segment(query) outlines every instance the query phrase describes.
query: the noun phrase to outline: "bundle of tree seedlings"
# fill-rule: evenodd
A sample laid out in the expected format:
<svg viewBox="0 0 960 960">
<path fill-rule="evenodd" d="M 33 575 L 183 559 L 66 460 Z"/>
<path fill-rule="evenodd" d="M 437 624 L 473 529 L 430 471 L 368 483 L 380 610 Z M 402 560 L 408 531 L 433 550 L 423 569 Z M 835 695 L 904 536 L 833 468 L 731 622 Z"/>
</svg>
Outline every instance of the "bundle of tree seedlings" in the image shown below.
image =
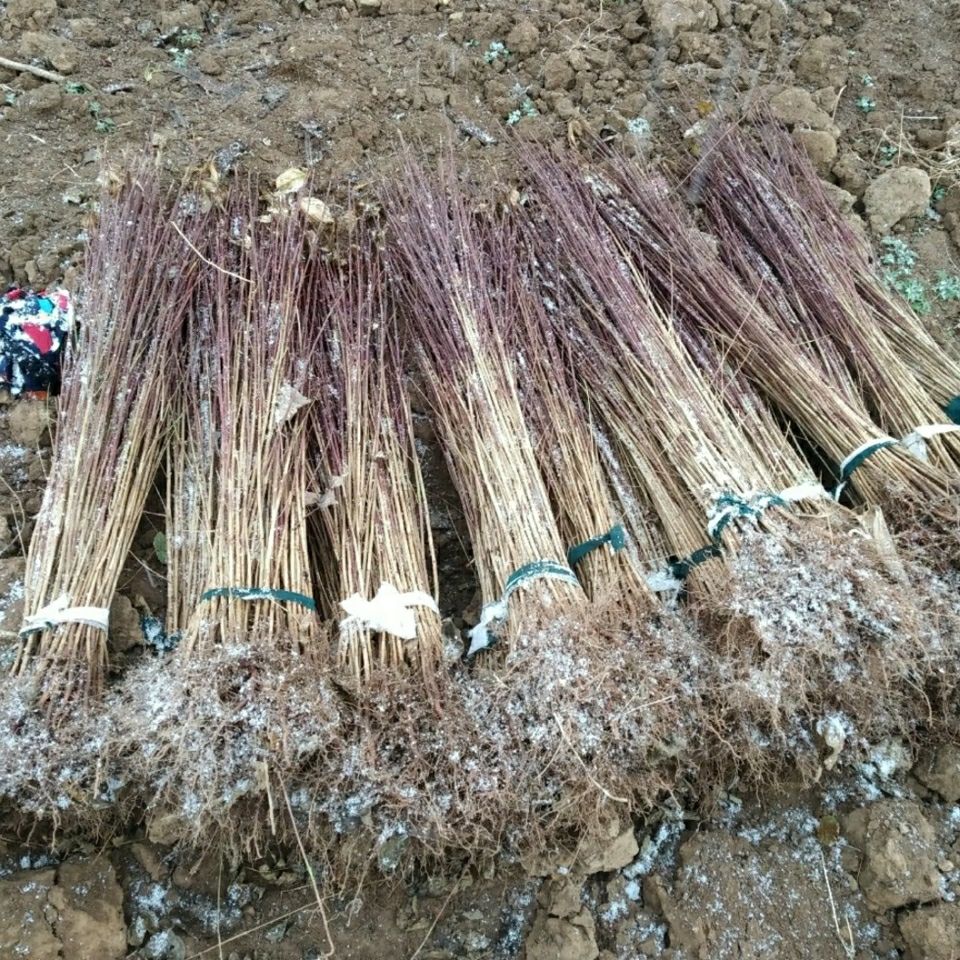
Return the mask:
<svg viewBox="0 0 960 960">
<path fill-rule="evenodd" d="M 363 679 L 379 667 L 392 671 L 414 668 L 426 684 L 435 684 L 441 653 L 441 622 L 436 600 L 436 571 L 425 492 L 417 458 L 410 405 L 404 390 L 403 359 L 395 312 L 388 303 L 382 256 L 365 230 L 352 240 L 350 249 L 339 262 L 315 256 L 305 291 L 304 311 L 321 334 L 311 353 L 314 403 L 311 407 L 312 442 L 319 455 L 317 475 L 322 485 L 316 504 L 324 541 L 318 574 L 331 616 L 338 619 L 338 659 L 349 675 Z"/>
<path fill-rule="evenodd" d="M 393 255 L 392 268 L 449 470 L 464 507 L 482 599 L 479 623 L 469 633 L 466 671 L 457 675 L 449 708 L 418 745 L 431 744 L 430 760 L 414 765 L 409 755 L 397 780 L 430 797 L 423 814 L 444 803 L 432 830 L 438 835 L 456 834 L 479 852 L 496 844 L 523 851 L 574 840 L 580 832 L 607 831 L 633 809 L 643 807 L 686 770 L 692 733 L 684 707 L 704 695 L 708 685 L 698 634 L 682 617 L 666 614 L 656 620 L 654 600 L 636 570 L 634 554 L 617 549 L 619 518 L 597 465 L 589 415 L 575 393 L 565 397 L 562 365 L 552 391 L 548 379 L 552 360 L 563 361 L 556 330 L 538 327 L 543 315 L 534 299 L 526 253 L 520 257 L 515 221 L 474 198 L 448 169 L 435 180 L 410 163 L 402 187 L 387 196 Z M 406 726 L 397 721 L 381 737 L 396 745 Z M 577 573 L 581 572 L 593 602 L 584 595 Z M 387 759 L 395 765 L 403 755 L 395 748 Z"/>
<path fill-rule="evenodd" d="M 729 130 L 710 148 L 708 173 L 700 179 L 701 197 L 714 229 L 722 239 L 721 252 L 726 262 L 741 276 L 768 314 L 776 320 L 784 340 L 810 357 L 837 391 L 860 398 L 877 424 L 903 441 L 907 448 L 956 475 L 960 467 L 960 432 L 943 411 L 960 389 L 960 369 L 943 349 L 931 349 L 931 338 L 907 309 L 895 310 L 892 297 L 882 295 L 882 283 L 869 268 L 864 245 L 828 199 L 810 161 L 780 127 L 768 121 L 751 135 L 741 130 Z M 936 384 L 933 395 L 924 384 Z"/>
<path fill-rule="evenodd" d="M 63 718 L 102 692 L 108 669 L 109 610 L 162 458 L 176 380 L 175 358 L 186 310 L 200 265 L 181 233 L 193 231 L 171 223 L 172 198 L 163 196 L 154 175 L 142 168 L 102 197 L 99 219 L 91 231 L 77 302 L 77 328 L 67 344 L 50 476 L 28 553 L 25 581 L 25 612 L 16 670 L 36 683 L 37 702 L 48 712 Z"/>
<path fill-rule="evenodd" d="M 577 577 L 566 561 L 567 548 L 559 532 L 524 419 L 513 368 L 502 330 L 516 308 L 506 279 L 516 260 L 514 237 L 506 231 L 485 230 L 474 220 L 452 172 L 447 173 L 440 188 L 431 184 L 424 173 L 411 165 L 406 174 L 406 195 L 395 198 L 391 211 L 402 297 L 449 471 L 464 506 L 483 603 L 480 621 L 472 632 L 470 654 L 489 648 L 500 633 L 508 651 L 521 631 L 534 630 L 581 608 L 585 599 Z"/>
<path fill-rule="evenodd" d="M 593 600 L 602 602 L 616 595 L 626 618 L 647 617 L 656 603 L 645 573 L 669 553 L 655 515 L 636 500 L 617 460 L 603 451 L 610 446 L 580 390 L 577 354 L 566 336 L 572 331 L 565 325 L 569 295 L 563 284 L 545 275 L 537 260 L 534 248 L 526 241 L 527 264 L 521 260 L 512 278 L 516 308 L 512 324 L 517 379 L 524 410 L 534 442 L 537 459 L 546 482 L 564 542 L 570 545 L 566 555 Z"/>
<path fill-rule="evenodd" d="M 660 302 L 673 305 L 685 324 L 710 343 L 800 435 L 810 456 L 826 474 L 825 483 L 834 496 L 881 506 L 895 528 L 956 557 L 958 513 L 951 477 L 934 464 L 921 459 L 876 424 L 860 399 L 842 392 L 803 351 L 783 349 L 792 339 L 751 290 L 722 262 L 711 239 L 698 232 L 661 178 L 652 182 L 631 161 L 613 158 L 606 168 L 609 179 L 604 203 L 605 217 L 617 221 L 638 249 L 634 256 Z"/>
<path fill-rule="evenodd" d="M 121 748 L 138 759 L 134 771 L 146 797 L 148 822 L 164 821 L 167 836 L 199 843 L 230 842 L 254 852 L 271 836 L 290 835 L 291 821 L 284 802 L 288 781 L 338 740 L 340 703 L 325 679 L 330 658 L 328 635 L 318 616 L 309 552 L 307 519 L 310 494 L 316 487 L 309 448 L 310 365 L 316 337 L 303 310 L 308 224 L 295 195 L 264 213 L 255 183 L 238 181 L 227 187 L 209 212 L 192 214 L 200 224 L 196 254 L 204 266 L 192 298 L 183 348 L 181 411 L 171 438 L 168 514 L 168 627 L 172 656 L 148 660 L 131 673 L 113 698 L 122 723 Z"/>
</svg>

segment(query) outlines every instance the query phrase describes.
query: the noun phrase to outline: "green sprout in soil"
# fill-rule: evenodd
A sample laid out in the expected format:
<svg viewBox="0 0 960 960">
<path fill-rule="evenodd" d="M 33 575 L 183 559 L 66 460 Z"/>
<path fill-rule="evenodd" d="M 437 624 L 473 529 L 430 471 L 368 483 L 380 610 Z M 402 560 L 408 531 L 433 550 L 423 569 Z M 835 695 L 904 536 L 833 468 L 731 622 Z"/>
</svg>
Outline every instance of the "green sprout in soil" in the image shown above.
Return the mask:
<svg viewBox="0 0 960 960">
<path fill-rule="evenodd" d="M 17 96 L 16 92 L 12 90 L 7 90 L 4 95 L 4 101 L 7 106 L 13 106 L 16 104 Z"/>
<path fill-rule="evenodd" d="M 627 132 L 631 135 L 639 139 L 644 139 L 650 136 L 651 126 L 648 120 L 639 116 L 631 119 L 627 123 Z"/>
<path fill-rule="evenodd" d="M 948 274 L 946 271 L 938 271 L 937 279 L 933 286 L 934 292 L 940 302 L 956 301 L 960 300 L 960 276 Z"/>
<path fill-rule="evenodd" d="M 856 100 L 855 105 L 860 111 L 866 114 L 873 112 L 876 108 L 876 104 L 874 100 L 866 96 L 862 96 Z"/>
<path fill-rule="evenodd" d="M 88 103 L 88 111 L 95 121 L 95 126 L 96 132 L 106 134 L 113 132 L 116 128 L 116 122 L 107 117 L 101 116 L 102 108 L 98 101 L 93 100 Z"/>
<path fill-rule="evenodd" d="M 202 44 L 202 37 L 198 30 L 193 29 L 187 30 L 181 29 L 176 32 L 174 37 L 176 45 L 168 48 L 173 60 L 174 65 L 178 68 L 183 69 L 187 67 L 192 50 Z"/>
<path fill-rule="evenodd" d="M 917 254 L 906 242 L 899 238 L 891 236 L 882 237 L 881 242 L 886 251 L 880 258 L 881 264 L 894 268 L 896 273 L 911 272 L 916 265 L 918 258 Z"/>
<path fill-rule="evenodd" d="M 534 118 L 538 116 L 538 112 L 530 97 L 525 97 L 521 103 L 519 108 L 511 112 L 506 119 L 507 125 L 513 126 L 519 123 L 522 119 L 529 118 Z"/>
<path fill-rule="evenodd" d="M 484 61 L 488 64 L 492 64 L 501 59 L 505 59 L 510 56 L 510 52 L 504 43 L 500 41 L 492 41 L 489 45 L 487 50 L 484 54 Z"/>
<path fill-rule="evenodd" d="M 931 308 L 924 281 L 912 275 L 918 260 L 918 254 L 901 238 L 886 236 L 880 241 L 885 250 L 879 259 L 884 268 L 883 277 L 886 284 L 901 295 L 918 314 L 928 314 Z"/>
<path fill-rule="evenodd" d="M 875 87 L 875 80 L 872 76 L 868 74 L 861 75 L 861 82 L 864 87 Z"/>
<path fill-rule="evenodd" d="M 921 315 L 929 313 L 932 307 L 928 287 L 924 280 L 913 275 L 918 262 L 918 255 L 906 242 L 899 238 L 888 236 L 880 240 L 886 251 L 880 256 L 880 263 L 884 267 L 883 278 L 887 285 L 898 293 Z M 960 276 L 950 274 L 941 270 L 931 288 L 936 300 L 942 303 L 960 300 Z"/>
<path fill-rule="evenodd" d="M 879 152 L 881 159 L 881 163 L 886 166 L 891 165 L 899 152 L 898 147 L 891 144 L 884 144 L 879 148 Z"/>
<path fill-rule="evenodd" d="M 65 90 L 68 94 L 81 95 L 88 92 L 88 88 L 83 83 L 75 82 L 69 82 L 65 84 Z"/>
<path fill-rule="evenodd" d="M 930 200 L 931 205 L 935 204 L 943 200 L 946 196 L 947 190 L 943 185 L 937 185 L 932 189 Z"/>
</svg>

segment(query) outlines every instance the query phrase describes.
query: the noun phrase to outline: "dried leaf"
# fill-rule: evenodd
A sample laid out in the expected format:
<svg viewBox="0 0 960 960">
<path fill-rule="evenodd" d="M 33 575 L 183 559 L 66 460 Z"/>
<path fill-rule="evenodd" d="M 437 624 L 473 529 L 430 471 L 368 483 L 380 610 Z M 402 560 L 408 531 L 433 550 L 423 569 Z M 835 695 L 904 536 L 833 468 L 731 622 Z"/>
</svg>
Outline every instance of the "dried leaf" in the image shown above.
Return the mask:
<svg viewBox="0 0 960 960">
<path fill-rule="evenodd" d="M 303 169 L 296 167 L 291 167 L 281 173 L 276 179 L 275 184 L 276 190 L 280 195 L 284 194 L 296 192 L 304 187 L 309 177 L 308 173 Z"/>
<path fill-rule="evenodd" d="M 280 389 L 274 404 L 274 422 L 277 426 L 281 425 L 291 418 L 303 407 L 311 402 L 309 398 L 305 397 L 290 384 L 286 382 Z"/>
<path fill-rule="evenodd" d="M 334 218 L 328 206 L 320 199 L 313 197 L 308 197 L 300 200 L 299 205 L 302 212 L 312 223 L 326 225 L 334 223 Z"/>
</svg>

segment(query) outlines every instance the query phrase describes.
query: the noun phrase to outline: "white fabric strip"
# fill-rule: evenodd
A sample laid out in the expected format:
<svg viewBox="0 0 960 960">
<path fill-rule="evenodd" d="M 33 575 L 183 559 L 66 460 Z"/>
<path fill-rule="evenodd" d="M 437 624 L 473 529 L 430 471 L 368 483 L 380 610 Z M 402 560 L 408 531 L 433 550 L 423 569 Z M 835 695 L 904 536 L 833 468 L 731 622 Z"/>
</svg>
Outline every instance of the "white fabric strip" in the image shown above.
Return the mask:
<svg viewBox="0 0 960 960">
<path fill-rule="evenodd" d="M 340 630 L 344 631 L 357 626 L 376 632 L 386 633 L 404 640 L 416 639 L 416 624 L 415 607 L 425 607 L 439 615 L 439 609 L 435 600 L 430 594 L 420 590 L 401 592 L 390 583 L 382 582 L 376 596 L 369 600 L 356 593 L 339 603 L 348 615 L 340 624 Z"/>
<path fill-rule="evenodd" d="M 909 434 L 902 438 L 901 443 L 913 456 L 923 461 L 928 461 L 926 442 L 936 436 L 960 431 L 960 425 L 949 423 L 936 423 L 932 424 L 921 425 Z"/>
<path fill-rule="evenodd" d="M 109 608 L 88 606 L 72 607 L 69 595 L 64 594 L 34 614 L 24 618 L 20 635 L 50 628 L 69 623 L 79 623 L 107 631 L 109 626 Z"/>
</svg>

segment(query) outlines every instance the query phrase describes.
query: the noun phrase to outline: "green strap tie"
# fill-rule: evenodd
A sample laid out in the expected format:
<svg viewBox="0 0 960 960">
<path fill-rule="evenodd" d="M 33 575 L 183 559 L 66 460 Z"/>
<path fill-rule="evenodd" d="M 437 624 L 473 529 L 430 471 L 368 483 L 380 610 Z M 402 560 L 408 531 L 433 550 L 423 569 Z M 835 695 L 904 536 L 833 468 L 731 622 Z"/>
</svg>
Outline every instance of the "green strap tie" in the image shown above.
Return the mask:
<svg viewBox="0 0 960 960">
<path fill-rule="evenodd" d="M 580 583 L 570 566 L 553 560 L 537 560 L 526 564 L 516 570 L 507 578 L 501 597 L 496 601 L 485 604 L 481 611 L 480 621 L 469 632 L 471 642 L 467 654 L 468 658 L 492 645 L 494 641 L 489 628 L 492 623 L 507 618 L 510 597 L 522 585 L 539 579 L 558 580 L 580 588 Z"/>
<path fill-rule="evenodd" d="M 960 424 L 960 395 L 953 397 L 946 405 L 944 408 L 945 413 L 952 422 L 956 424 Z"/>
<path fill-rule="evenodd" d="M 200 598 L 201 602 L 210 600 L 215 598 L 226 597 L 249 601 L 272 600 L 276 601 L 296 603 L 312 611 L 316 611 L 316 605 L 314 599 L 298 592 L 260 588 L 217 587 L 205 591 Z"/>
<path fill-rule="evenodd" d="M 626 547 L 626 535 L 622 525 L 616 524 L 606 534 L 600 535 L 587 540 L 569 549 L 567 555 L 567 561 L 570 567 L 573 567 L 591 553 L 605 544 L 609 543 L 614 552 L 618 552 Z"/>
<path fill-rule="evenodd" d="M 712 543 L 700 548 L 684 559 L 669 563 L 669 572 L 676 580 L 683 581 L 694 568 L 710 559 L 722 557 L 720 548 L 716 544 Z"/>
<path fill-rule="evenodd" d="M 840 479 L 841 483 L 847 482 L 854 472 L 870 457 L 881 450 L 898 445 L 898 441 L 889 437 L 874 440 L 864 444 L 845 459 L 840 468 Z"/>
<path fill-rule="evenodd" d="M 708 523 L 708 532 L 715 541 L 719 541 L 725 528 L 736 518 L 745 517 L 758 517 L 767 509 L 773 507 L 787 507 L 787 501 L 776 494 L 765 494 L 748 500 L 730 492 L 725 492 L 716 497 L 714 507 L 716 519 Z"/>
</svg>

